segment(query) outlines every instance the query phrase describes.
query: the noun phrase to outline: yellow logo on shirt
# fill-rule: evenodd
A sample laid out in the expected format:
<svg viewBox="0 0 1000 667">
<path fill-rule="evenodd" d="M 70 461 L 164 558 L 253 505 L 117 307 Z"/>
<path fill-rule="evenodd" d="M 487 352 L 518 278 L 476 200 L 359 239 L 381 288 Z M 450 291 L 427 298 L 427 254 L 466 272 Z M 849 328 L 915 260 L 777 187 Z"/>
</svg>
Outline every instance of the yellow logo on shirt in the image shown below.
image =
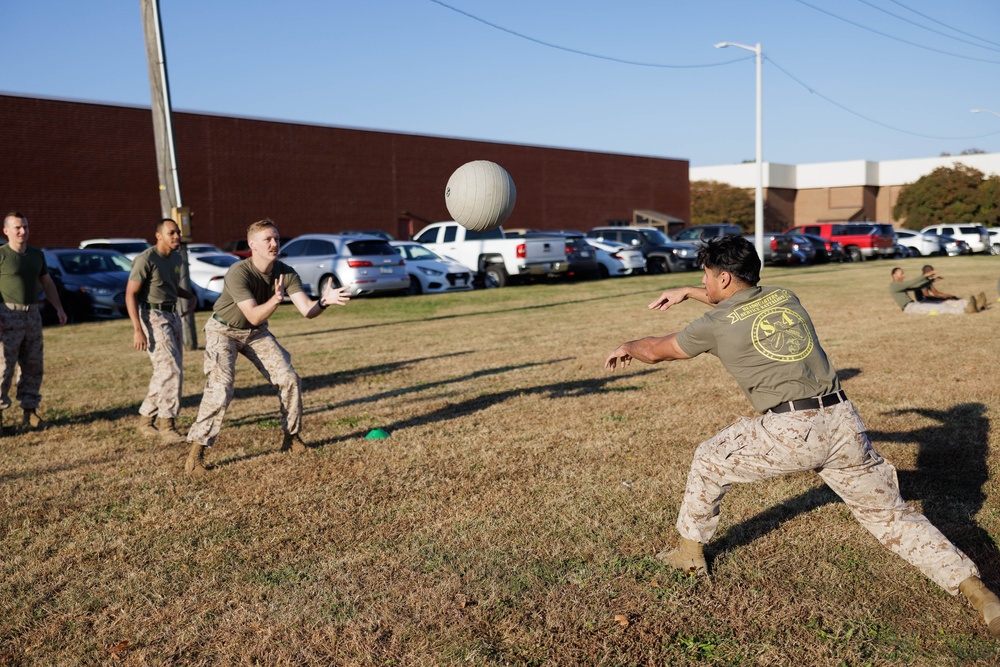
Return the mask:
<svg viewBox="0 0 1000 667">
<path fill-rule="evenodd" d="M 753 345 L 758 352 L 770 359 L 783 362 L 791 362 L 803 359 L 813 350 L 814 342 L 803 317 L 794 311 L 786 308 L 774 308 L 758 315 L 753 322 L 751 336 Z"/>
</svg>

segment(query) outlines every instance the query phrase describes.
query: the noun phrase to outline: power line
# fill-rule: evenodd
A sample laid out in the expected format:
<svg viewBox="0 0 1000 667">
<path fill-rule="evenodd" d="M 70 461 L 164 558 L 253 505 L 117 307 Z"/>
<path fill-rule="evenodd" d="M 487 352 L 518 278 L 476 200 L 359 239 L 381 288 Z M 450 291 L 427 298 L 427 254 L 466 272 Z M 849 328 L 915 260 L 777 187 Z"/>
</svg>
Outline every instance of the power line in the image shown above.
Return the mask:
<svg viewBox="0 0 1000 667">
<path fill-rule="evenodd" d="M 922 13 L 907 6 L 897 0 L 891 0 L 889 1 L 911 12 L 940 25 L 950 30 L 954 31 L 985 43 L 1000 47 L 1000 43 L 994 42 L 946 24 L 928 15 Z"/>
<path fill-rule="evenodd" d="M 857 0 L 857 1 L 892 17 L 928 31 L 975 47 L 995 51 L 1000 51 L 999 49 L 975 43 L 969 40 L 963 39 L 926 26 L 912 20 L 891 12 L 866 0 Z"/>
<path fill-rule="evenodd" d="M 988 137 L 1000 134 L 1000 130 L 984 134 L 967 136 L 942 136 L 919 133 L 907 130 L 887 124 L 853 110 L 814 89 L 806 83 L 795 76 L 777 63 L 774 59 L 767 56 L 762 56 L 781 72 L 812 94 L 837 107 L 859 118 L 887 129 L 904 134 L 924 138 L 943 140 L 968 140 Z"/>
<path fill-rule="evenodd" d="M 672 69 L 688 69 L 705 68 L 723 66 L 752 59 L 756 56 L 740 57 L 732 60 L 710 63 L 685 65 L 657 63 L 637 61 L 613 57 L 563 46 L 532 37 L 486 20 L 470 13 L 447 4 L 439 0 L 428 0 L 431 2 L 493 28 L 517 37 L 546 47 L 592 58 L 624 64 L 644 67 Z"/>
<path fill-rule="evenodd" d="M 798 3 L 859 28 L 863 29 L 887 38 L 922 49 L 958 58 L 994 64 L 1000 64 L 1000 60 L 992 60 L 963 55 L 931 47 L 907 40 L 879 31 L 833 13 L 809 3 L 804 0 L 793 0 Z"/>
</svg>

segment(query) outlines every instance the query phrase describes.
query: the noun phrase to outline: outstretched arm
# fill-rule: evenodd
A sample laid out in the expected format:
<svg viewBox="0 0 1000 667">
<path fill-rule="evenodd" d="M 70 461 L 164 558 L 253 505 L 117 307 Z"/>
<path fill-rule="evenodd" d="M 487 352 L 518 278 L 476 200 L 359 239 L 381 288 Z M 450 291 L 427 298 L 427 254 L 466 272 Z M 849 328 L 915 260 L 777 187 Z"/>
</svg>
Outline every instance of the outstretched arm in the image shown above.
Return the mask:
<svg viewBox="0 0 1000 667">
<path fill-rule="evenodd" d="M 662 337 L 649 337 L 624 343 L 611 352 L 605 363 L 605 368 L 614 371 L 618 366 L 627 367 L 633 358 L 648 364 L 691 358 L 679 346 L 676 341 L 677 333 Z"/>
<path fill-rule="evenodd" d="M 319 300 L 315 301 L 311 300 L 304 292 L 297 292 L 290 297 L 293 303 L 304 317 L 311 319 L 320 315 L 325 309 L 331 305 L 335 305 L 342 306 L 347 304 L 350 299 L 350 295 L 347 287 L 333 288 L 332 283 L 328 283 L 323 290 Z"/>
<path fill-rule="evenodd" d="M 670 307 L 679 303 L 689 298 L 696 300 L 707 305 L 713 305 L 708 296 L 706 288 L 701 287 L 680 287 L 666 290 L 656 299 L 648 305 L 648 309 L 665 311 Z"/>
</svg>

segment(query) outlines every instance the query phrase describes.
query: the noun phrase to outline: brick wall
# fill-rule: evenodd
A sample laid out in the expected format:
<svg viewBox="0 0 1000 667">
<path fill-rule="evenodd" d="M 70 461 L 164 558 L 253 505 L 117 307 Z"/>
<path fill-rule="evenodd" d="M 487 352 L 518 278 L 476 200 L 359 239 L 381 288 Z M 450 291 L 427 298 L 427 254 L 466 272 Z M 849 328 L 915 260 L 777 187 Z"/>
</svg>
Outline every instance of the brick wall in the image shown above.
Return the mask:
<svg viewBox="0 0 1000 667">
<path fill-rule="evenodd" d="M 372 227 L 397 234 L 397 222 L 404 211 L 429 220 L 448 219 L 443 192 L 448 178 L 459 165 L 474 159 L 494 160 L 510 173 L 517 188 L 517 203 L 509 227 L 590 229 L 611 219 L 631 219 L 633 209 L 650 209 L 688 221 L 690 201 L 687 161 L 473 141 L 176 112 L 173 117 L 180 186 L 184 204 L 192 209 L 194 240 L 218 244 L 243 236 L 248 223 L 267 216 L 275 220 L 284 236 Z M 152 240 L 154 226 L 161 213 L 151 113 L 149 109 L 0 95 L 0 141 L 5 157 L 0 175 L 0 208 L 22 210 L 30 219 L 34 246 L 74 246 L 85 237 L 138 236 Z"/>
</svg>

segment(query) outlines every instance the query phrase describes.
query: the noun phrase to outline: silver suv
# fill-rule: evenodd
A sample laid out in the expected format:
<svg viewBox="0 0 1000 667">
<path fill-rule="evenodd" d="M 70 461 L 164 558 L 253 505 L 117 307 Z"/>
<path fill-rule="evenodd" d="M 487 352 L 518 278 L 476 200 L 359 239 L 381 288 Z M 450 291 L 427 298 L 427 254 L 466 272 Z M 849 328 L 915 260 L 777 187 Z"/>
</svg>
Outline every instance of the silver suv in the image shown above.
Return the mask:
<svg viewBox="0 0 1000 667">
<path fill-rule="evenodd" d="M 932 225 L 922 229 L 920 233 L 948 236 L 966 242 L 970 247 L 973 253 L 992 253 L 989 231 L 983 225 L 976 223 L 951 223 L 945 224 Z"/>
<path fill-rule="evenodd" d="M 330 234 L 307 234 L 292 239 L 282 246 L 279 259 L 296 270 L 300 277 L 305 291 L 314 298 L 318 298 L 323 288 L 328 282 L 332 282 L 334 287 L 348 287 L 352 296 L 387 293 L 402 293 L 409 289 L 410 281 L 403 258 L 386 240 L 377 237 Z"/>
</svg>

